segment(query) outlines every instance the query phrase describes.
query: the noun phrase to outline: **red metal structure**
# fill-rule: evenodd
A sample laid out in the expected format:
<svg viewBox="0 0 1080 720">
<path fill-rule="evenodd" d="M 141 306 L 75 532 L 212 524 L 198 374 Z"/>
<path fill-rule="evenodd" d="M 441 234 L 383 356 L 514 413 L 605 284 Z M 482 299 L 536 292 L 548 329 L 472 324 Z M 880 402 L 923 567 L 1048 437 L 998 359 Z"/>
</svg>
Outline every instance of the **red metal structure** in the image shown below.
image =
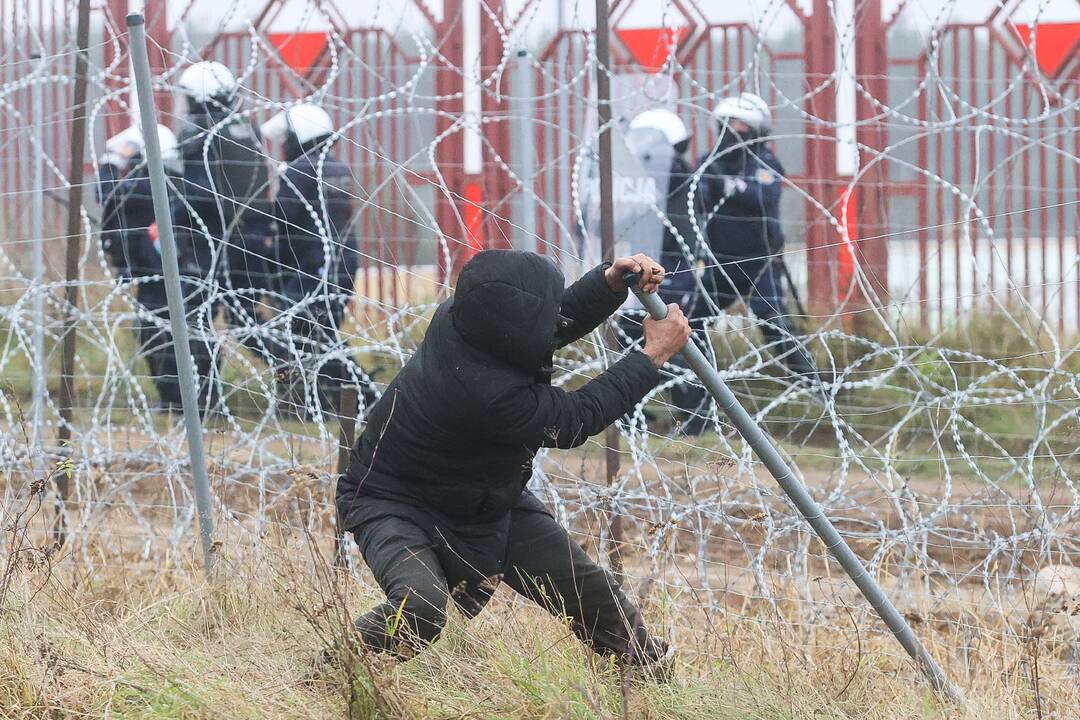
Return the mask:
<svg viewBox="0 0 1080 720">
<path fill-rule="evenodd" d="M 856 137 L 860 168 L 854 178 L 838 176 L 836 145 L 836 23 L 828 0 L 778 2 L 787 33 L 760 34 L 750 23 L 710 23 L 702 0 L 669 0 L 664 29 L 633 27 L 631 11 L 643 0 L 611 0 L 613 72 L 621 76 L 671 77 L 671 93 L 694 132 L 695 156 L 707 150 L 716 134 L 709 112 L 719 95 L 752 89 L 777 108 L 776 142 L 791 183 L 785 206 L 792 266 L 807 278 L 809 305 L 818 316 L 860 312 L 871 303 L 896 302 L 905 320 L 937 325 L 959 312 L 1000 302 L 1010 310 L 1026 304 L 1064 327 L 1080 316 L 1078 224 L 1077 92 L 1080 75 L 1080 22 L 1017 22 L 999 7 L 978 22 L 945 24 L 927 34 L 906 21 L 917 10 L 902 1 L 885 17 L 881 0 L 861 0 L 855 4 Z M 398 305 L 410 290 L 415 265 L 437 265 L 444 280 L 478 247 L 506 247 L 512 243 L 516 184 L 506 169 L 517 161 L 507 97 L 517 97 L 507 65 L 509 31 L 540 0 L 528 0 L 509 18 L 503 0 L 486 0 L 480 13 L 481 173 L 466 174 L 465 94 L 464 0 L 404 0 L 401 9 L 421 18 L 421 41 L 383 26 L 351 27 L 332 0 L 316 4 L 326 31 L 306 32 L 274 24 L 286 2 L 268 0 L 250 18 L 250 28 L 220 33 L 193 52 L 225 62 L 242 76 L 254 104 L 293 100 L 317 92 L 346 135 L 340 149 L 355 169 L 359 191 L 356 225 L 366 268 L 357 290 L 368 298 Z M 586 124 L 592 82 L 586 30 L 562 28 L 532 56 L 536 173 L 532 180 L 541 250 L 576 252 L 575 200 L 571 180 L 581 147 L 596 130 Z M 51 57 L 48 72 L 55 78 L 70 74 L 71 23 L 54 1 L 1 0 L 0 79 L 11 90 L 0 113 L 3 184 L 0 206 L 16 228 L 30 180 L 22 154 L 9 148 L 25 145 L 29 92 L 17 82 L 31 73 L 30 56 L 39 46 Z M 126 124 L 123 0 L 107 0 L 97 9 L 105 35 L 94 42 L 93 65 L 109 69 L 103 89 L 119 91 L 98 109 L 93 130 L 97 143 Z M 45 96 L 45 152 L 58 169 L 66 166 L 69 87 L 54 78 Z M 157 73 L 175 72 L 180 61 L 175 28 L 166 27 L 165 0 L 146 0 L 148 31 L 161 50 L 150 57 Z M 157 102 L 168 115 L 173 98 L 162 91 Z M 50 168 L 48 186 L 63 185 Z"/>
<path fill-rule="evenodd" d="M 914 69 L 914 77 L 925 81 L 926 90 L 918 95 L 917 118 L 932 125 L 916 135 L 918 173 L 904 172 L 916 185 L 918 263 L 917 292 L 921 322 L 939 326 L 945 318 L 971 311 L 1023 310 L 1047 321 L 1052 328 L 1075 332 L 1080 308 L 1080 283 L 1076 282 L 1080 224 L 1076 204 L 1080 168 L 1076 128 L 1080 121 L 1076 104 L 1080 82 L 1080 28 L 1073 22 L 1071 53 L 1054 55 L 1052 64 L 1028 43 L 1033 34 L 1029 25 L 1017 25 L 1001 5 L 978 23 L 950 23 L 937 28 L 915 55 L 889 54 L 890 64 Z M 891 45 L 907 9 L 903 2 L 886 24 Z M 894 224 L 889 228 L 894 252 L 913 239 Z M 1060 23 L 1046 23 L 1056 40 L 1061 44 Z M 894 132 L 890 142 L 903 141 Z"/>
</svg>

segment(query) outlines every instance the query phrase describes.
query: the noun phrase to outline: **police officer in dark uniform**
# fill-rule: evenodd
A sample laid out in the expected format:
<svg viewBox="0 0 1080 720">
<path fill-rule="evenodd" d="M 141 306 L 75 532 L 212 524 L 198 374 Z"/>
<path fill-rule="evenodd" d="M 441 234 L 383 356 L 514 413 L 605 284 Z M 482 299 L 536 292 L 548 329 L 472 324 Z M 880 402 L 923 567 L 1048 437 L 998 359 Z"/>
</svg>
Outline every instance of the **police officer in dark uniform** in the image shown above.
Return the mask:
<svg viewBox="0 0 1080 720">
<path fill-rule="evenodd" d="M 719 135 L 716 145 L 699 163 L 701 175 L 698 203 L 699 222 L 708 245 L 704 282 L 709 298 L 699 298 L 695 313 L 713 314 L 742 298 L 760 321 L 764 337 L 787 367 L 799 377 L 816 378 L 814 363 L 804 346 L 797 339 L 798 331 L 786 309 L 781 262 L 784 240 L 780 217 L 783 166 L 764 140 L 772 120 L 766 102 L 750 92 L 720 100 L 713 114 L 719 124 Z"/>
<path fill-rule="evenodd" d="M 286 164 L 272 205 L 276 228 L 274 247 L 274 285 L 283 322 L 275 321 L 273 336 L 280 362 L 277 374 L 281 396 L 291 411 L 305 418 L 316 397 L 322 409 L 337 409 L 342 382 L 360 385 L 365 406 L 371 406 L 378 397 L 370 378 L 355 360 L 338 333 L 353 291 L 358 262 L 358 250 L 352 230 L 355 183 L 350 168 L 334 156 L 332 149 L 334 130 L 331 119 L 324 109 L 312 103 L 300 103 L 278 114 L 262 126 L 263 136 L 283 141 Z"/>
<path fill-rule="evenodd" d="M 141 128 L 132 126 L 106 141 L 104 153 L 99 163 L 98 198 L 101 208 L 101 240 L 103 249 L 118 278 L 133 284 L 137 303 L 136 335 L 139 356 L 145 358 L 160 399 L 159 408 L 180 410 L 181 402 L 177 369 L 172 342 L 160 253 L 156 241 L 156 225 L 149 176 L 144 158 L 144 143 Z M 157 129 L 166 172 L 176 177 L 179 170 L 176 136 L 166 127 L 160 124 Z"/>
<path fill-rule="evenodd" d="M 260 137 L 248 118 L 235 112 L 236 79 L 224 65 L 216 62 L 198 62 L 183 71 L 177 84 L 187 99 L 187 117 L 178 139 L 184 165 L 179 197 L 172 203 L 173 220 L 191 324 L 199 341 L 193 343 L 195 363 L 202 382 L 201 401 L 208 408 L 216 401 L 216 379 L 212 376 L 219 343 L 212 330 L 217 307 L 224 306 L 226 320 L 245 346 L 268 361 L 274 357 L 261 338 L 259 305 L 268 285 L 268 257 L 272 221 L 269 204 L 269 173 Z"/>
</svg>

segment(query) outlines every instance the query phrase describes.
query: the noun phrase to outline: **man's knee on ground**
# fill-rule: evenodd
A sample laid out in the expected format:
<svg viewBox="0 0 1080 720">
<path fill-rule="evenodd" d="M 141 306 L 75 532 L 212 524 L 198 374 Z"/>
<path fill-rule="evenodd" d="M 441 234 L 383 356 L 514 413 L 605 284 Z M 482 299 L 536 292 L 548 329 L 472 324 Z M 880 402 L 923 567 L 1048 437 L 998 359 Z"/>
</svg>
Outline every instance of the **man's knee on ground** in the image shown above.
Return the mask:
<svg viewBox="0 0 1080 720">
<path fill-rule="evenodd" d="M 388 598 L 386 603 L 394 608 L 393 613 L 388 614 L 386 632 L 395 644 L 403 641 L 413 645 L 424 646 L 434 641 L 439 635 L 445 626 L 447 618 L 447 595 L 437 592 L 421 592 L 414 590 L 409 590 L 402 596 Z"/>
</svg>

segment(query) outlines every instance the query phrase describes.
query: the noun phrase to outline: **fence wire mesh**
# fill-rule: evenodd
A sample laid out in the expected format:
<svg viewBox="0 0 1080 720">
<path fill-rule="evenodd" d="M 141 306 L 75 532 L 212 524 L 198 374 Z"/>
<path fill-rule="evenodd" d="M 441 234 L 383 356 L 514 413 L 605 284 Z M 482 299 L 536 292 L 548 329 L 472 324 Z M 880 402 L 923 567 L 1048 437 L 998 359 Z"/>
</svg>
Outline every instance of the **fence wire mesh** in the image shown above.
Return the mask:
<svg viewBox="0 0 1080 720">
<path fill-rule="evenodd" d="M 797 327 L 819 370 L 820 385 L 794 374 L 781 356 L 788 345 L 748 303 L 709 303 L 698 328 L 703 347 L 742 402 L 789 453 L 803 481 L 908 618 L 953 668 L 991 660 L 1007 671 L 1031 637 L 1045 637 L 1051 649 L 1042 666 L 1073 678 L 1078 668 L 1080 493 L 1076 485 L 1080 404 L 1077 54 L 1052 55 L 1050 29 L 1078 22 L 1080 10 L 1070 3 L 765 2 L 716 12 L 700 2 L 613 2 L 615 127 L 618 144 L 636 112 L 659 107 L 675 111 L 691 130 L 690 236 L 681 237 L 682 273 L 699 283 L 720 265 L 693 198 L 718 135 L 712 109 L 721 98 L 749 90 L 765 98 L 773 118 L 770 148 L 784 163 L 780 217 L 787 242 L 772 255 L 787 267 L 785 327 Z M 204 423 L 222 554 L 254 547 L 281 530 L 325 547 L 334 535 L 333 495 L 340 417 L 321 380 L 332 366 L 340 382 L 374 388 L 360 403 L 359 415 L 412 355 L 437 304 L 450 296 L 456 270 L 481 247 L 513 247 L 546 253 L 573 279 L 600 254 L 589 199 L 597 140 L 591 2 L 447 2 L 384 3 L 356 11 L 322 2 L 245 3 L 146 3 L 161 122 L 179 132 L 192 123 L 177 83 L 192 61 L 218 59 L 237 75 L 237 104 L 197 141 L 209 148 L 216 132 L 238 118 L 257 126 L 300 101 L 319 103 L 332 116 L 333 137 L 309 171 L 350 208 L 347 225 L 327 231 L 328 209 L 306 204 L 291 219 L 254 202 L 246 211 L 278 223 L 264 258 L 249 240 L 215 244 L 210 275 L 192 281 L 191 332 L 208 350 L 212 409 Z M 120 272 L 103 247 L 108 207 L 97 197 L 109 139 L 133 123 L 123 2 L 95 7 L 89 59 L 88 149 L 78 277 L 63 275 L 72 111 L 74 3 L 4 2 L 0 53 L 0 335 L 2 499 L 5 555 L 24 549 L 88 571 L 118 563 L 185 569 L 197 534 L 182 418 L 163 404 L 155 381 L 169 318 L 139 298 L 156 274 Z M 540 451 L 530 486 L 598 559 L 619 556 L 628 588 L 645 600 L 671 599 L 684 610 L 664 630 L 683 641 L 743 622 L 774 629 L 787 643 L 847 646 L 856 635 L 879 632 L 852 586 L 714 405 L 703 403 L 704 433 L 691 436 L 675 396 L 697 385 L 688 369 L 669 364 L 659 385 L 618 426 L 617 449 L 599 435 L 577 451 Z M 296 266 L 272 249 L 284 233 L 305 231 L 309 220 L 322 231 L 309 239 L 326 258 L 347 258 L 358 268 L 348 282 Z M 601 372 L 616 357 L 597 332 L 557 354 L 554 384 L 570 390 Z M 77 336 L 71 441 L 59 445 L 58 355 L 69 311 Z M 270 197 L 287 185 L 283 146 L 269 138 L 261 146 Z M 232 271 L 244 256 L 263 262 L 262 283 L 245 287 Z M 45 528 L 58 513 L 66 518 L 66 544 L 54 556 Z M 663 202 L 654 201 L 639 222 L 674 225 Z M 222 218 L 195 211 L 193 232 L 210 234 Z M 53 479 L 69 478 L 69 501 L 55 509 Z M 19 535 L 20 512 L 32 505 L 43 520 Z M 342 160 L 349 174 L 325 178 L 325 162 Z M 348 563 L 364 583 L 363 562 L 350 542 Z M 641 25 L 665 28 L 641 49 Z M 605 451 L 618 450 L 619 468 L 609 479 Z M 67 308 L 63 290 L 73 283 L 79 303 Z M 217 206 L 236 198 L 211 187 Z M 702 641 L 701 653 L 723 655 L 722 648 Z M 281 289 L 291 280 L 307 289 L 299 295 Z"/>
</svg>

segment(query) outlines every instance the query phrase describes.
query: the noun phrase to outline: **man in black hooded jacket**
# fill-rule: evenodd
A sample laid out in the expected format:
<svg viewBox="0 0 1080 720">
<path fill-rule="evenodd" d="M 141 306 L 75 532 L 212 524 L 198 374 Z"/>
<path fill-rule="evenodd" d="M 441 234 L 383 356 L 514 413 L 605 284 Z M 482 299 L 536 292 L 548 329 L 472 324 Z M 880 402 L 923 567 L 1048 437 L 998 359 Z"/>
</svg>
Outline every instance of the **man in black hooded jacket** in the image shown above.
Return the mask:
<svg viewBox="0 0 1080 720">
<path fill-rule="evenodd" d="M 663 268 L 642 254 L 597 267 L 568 288 L 555 264 L 537 254 L 495 249 L 478 254 L 461 270 L 454 297 L 438 307 L 420 347 L 375 405 L 337 488 L 337 508 L 344 527 L 353 533 L 368 565 L 388 599 L 356 621 L 361 641 L 369 649 L 400 652 L 433 641 L 443 627 L 450 598 L 470 618 L 483 608 L 499 579 L 551 611 L 569 617 L 573 631 L 599 653 L 615 655 L 640 664 L 658 662 L 667 652 L 666 644 L 649 637 L 638 612 L 609 573 L 596 565 L 527 488 L 534 454 L 542 447 L 573 448 L 629 411 L 660 381 L 659 368 L 686 343 L 691 330 L 678 305 L 671 304 L 665 321 L 646 320 L 644 349 L 630 352 L 582 388 L 569 392 L 550 385 L 553 350 L 589 334 L 627 299 L 624 272 L 641 272 L 641 289 L 654 293 L 663 278 Z"/>
</svg>

